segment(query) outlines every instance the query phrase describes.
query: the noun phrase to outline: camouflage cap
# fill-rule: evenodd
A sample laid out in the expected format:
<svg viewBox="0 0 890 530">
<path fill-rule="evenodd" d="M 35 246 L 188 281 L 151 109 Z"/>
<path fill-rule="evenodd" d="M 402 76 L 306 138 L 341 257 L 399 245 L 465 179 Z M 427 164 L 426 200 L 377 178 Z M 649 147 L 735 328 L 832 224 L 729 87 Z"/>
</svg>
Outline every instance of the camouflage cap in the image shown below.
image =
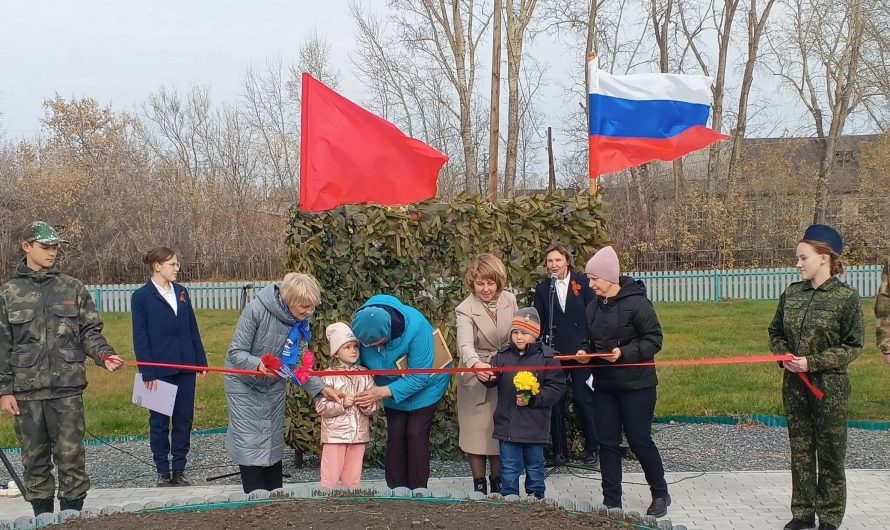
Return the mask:
<svg viewBox="0 0 890 530">
<path fill-rule="evenodd" d="M 31 226 L 32 237 L 28 238 L 28 242 L 36 242 L 48 245 L 54 245 L 62 243 L 68 243 L 68 240 L 61 239 L 57 231 L 47 223 L 43 221 L 35 221 Z"/>
</svg>

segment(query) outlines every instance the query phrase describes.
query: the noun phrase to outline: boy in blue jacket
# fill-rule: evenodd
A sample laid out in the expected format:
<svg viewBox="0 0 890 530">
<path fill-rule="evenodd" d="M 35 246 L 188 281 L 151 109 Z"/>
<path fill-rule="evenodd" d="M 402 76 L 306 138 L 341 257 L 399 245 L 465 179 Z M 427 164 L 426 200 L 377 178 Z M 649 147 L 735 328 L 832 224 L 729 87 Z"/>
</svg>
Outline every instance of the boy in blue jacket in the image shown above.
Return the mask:
<svg viewBox="0 0 890 530">
<path fill-rule="evenodd" d="M 498 388 L 499 398 L 494 414 L 494 426 L 493 437 L 500 441 L 502 484 L 500 492 L 503 496 L 519 494 L 519 477 L 524 469 L 526 474 L 525 489 L 526 493 L 540 499 L 545 495 L 544 466 L 544 446 L 548 443 L 551 409 L 565 393 L 565 380 L 558 361 L 554 360 L 555 350 L 539 342 L 540 332 L 540 320 L 535 307 L 521 308 L 514 316 L 511 327 L 511 344 L 493 357 L 491 363 L 493 368 L 508 368 L 502 372 L 481 372 L 476 375 L 485 386 Z M 528 398 L 518 392 L 514 383 L 514 377 L 518 371 L 532 371 L 540 385 L 539 393 Z M 541 371 L 540 367 L 554 367 Z"/>
</svg>

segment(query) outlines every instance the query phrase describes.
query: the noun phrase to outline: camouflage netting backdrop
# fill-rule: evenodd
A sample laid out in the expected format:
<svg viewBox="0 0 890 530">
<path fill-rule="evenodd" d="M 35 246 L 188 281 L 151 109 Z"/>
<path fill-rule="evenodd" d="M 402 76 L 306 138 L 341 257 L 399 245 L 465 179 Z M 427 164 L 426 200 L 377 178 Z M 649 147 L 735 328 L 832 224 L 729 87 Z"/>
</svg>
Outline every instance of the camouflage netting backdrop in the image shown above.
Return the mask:
<svg viewBox="0 0 890 530">
<path fill-rule="evenodd" d="M 324 337 L 325 326 L 336 321 L 350 322 L 352 313 L 370 296 L 380 293 L 391 294 L 422 312 L 434 326 L 442 329 L 452 353 L 456 356 L 454 308 L 469 294 L 463 281 L 467 265 L 478 253 L 489 252 L 501 258 L 507 267 L 509 287 L 517 296 L 520 307 L 531 304 L 534 285 L 548 276 L 542 268 L 543 249 L 552 242 L 561 242 L 571 247 L 579 264 L 608 242 L 603 206 L 598 197 L 584 194 L 568 197 L 559 193 L 518 198 L 512 201 L 493 203 L 477 196 L 460 195 L 448 203 L 426 202 L 406 207 L 347 206 L 319 214 L 305 214 L 294 209 L 291 215 L 286 269 L 315 275 L 323 288 L 322 301 L 313 318 L 313 345 L 320 367 L 329 367 L 330 353 Z M 286 443 L 298 451 L 320 454 L 319 428 L 313 404 L 307 396 L 291 387 L 288 392 L 285 428 Z M 460 457 L 455 400 L 455 385 L 453 381 L 435 417 L 430 440 L 436 458 Z M 375 460 L 384 453 L 385 419 L 381 412 L 372 421 L 372 441 L 367 454 Z M 568 414 L 571 450 L 580 451 L 582 443 L 573 412 Z"/>
</svg>

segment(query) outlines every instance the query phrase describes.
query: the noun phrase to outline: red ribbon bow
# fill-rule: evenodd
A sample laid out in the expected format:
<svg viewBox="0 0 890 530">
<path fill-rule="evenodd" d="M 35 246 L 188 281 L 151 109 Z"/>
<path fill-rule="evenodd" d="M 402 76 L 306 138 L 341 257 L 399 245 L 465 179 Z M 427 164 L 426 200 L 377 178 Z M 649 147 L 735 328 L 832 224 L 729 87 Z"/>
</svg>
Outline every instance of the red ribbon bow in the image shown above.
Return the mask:
<svg viewBox="0 0 890 530">
<path fill-rule="evenodd" d="M 574 280 L 570 281 L 570 286 L 575 296 L 579 296 L 581 289 L 581 285 Z"/>
<path fill-rule="evenodd" d="M 302 354 L 302 356 L 300 364 L 294 372 L 294 376 L 301 385 L 306 383 L 312 374 L 312 368 L 315 362 L 313 351 L 307 350 Z"/>
</svg>

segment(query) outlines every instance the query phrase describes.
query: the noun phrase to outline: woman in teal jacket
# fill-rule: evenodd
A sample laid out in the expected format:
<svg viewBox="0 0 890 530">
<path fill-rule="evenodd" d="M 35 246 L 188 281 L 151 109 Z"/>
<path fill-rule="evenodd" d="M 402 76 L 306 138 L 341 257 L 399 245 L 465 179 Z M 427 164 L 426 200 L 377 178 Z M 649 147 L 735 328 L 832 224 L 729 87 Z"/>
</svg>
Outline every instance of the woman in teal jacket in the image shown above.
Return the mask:
<svg viewBox="0 0 890 530">
<path fill-rule="evenodd" d="M 414 374 L 405 376 L 375 376 L 376 387 L 356 396 L 355 405 L 368 406 L 375 401 L 382 400 L 387 422 L 387 438 L 385 476 L 389 487 L 427 488 L 429 476 L 430 447 L 429 436 L 436 407 L 446 390 L 451 376 L 446 374 Z M 360 363 L 371 370 L 394 370 L 398 360 L 405 356 L 408 369 L 432 368 L 434 356 L 433 328 L 423 314 L 392 296 L 386 295 L 374 295 L 353 315 L 352 330 L 360 344 Z"/>
</svg>

